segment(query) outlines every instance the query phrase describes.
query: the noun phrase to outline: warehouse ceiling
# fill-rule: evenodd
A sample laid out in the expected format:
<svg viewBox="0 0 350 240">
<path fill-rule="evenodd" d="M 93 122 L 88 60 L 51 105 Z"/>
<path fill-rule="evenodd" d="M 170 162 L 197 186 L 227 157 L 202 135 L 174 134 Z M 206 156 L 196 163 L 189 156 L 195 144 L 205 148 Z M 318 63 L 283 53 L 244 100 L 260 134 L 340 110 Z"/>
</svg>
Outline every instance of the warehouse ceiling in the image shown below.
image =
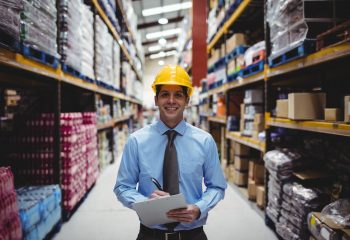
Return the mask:
<svg viewBox="0 0 350 240">
<path fill-rule="evenodd" d="M 133 0 L 133 4 L 135 12 L 138 17 L 138 31 L 141 35 L 143 45 L 146 58 L 151 56 L 152 54 L 156 54 L 162 51 L 166 53 L 176 50 L 177 48 L 178 33 L 169 33 L 170 30 L 181 28 L 183 18 L 188 15 L 191 8 L 188 8 L 189 4 L 191 7 L 191 0 Z M 157 14 L 148 16 L 145 16 L 145 12 L 143 15 L 143 10 L 148 10 L 153 8 L 164 7 L 168 10 L 175 6 L 173 4 L 183 4 L 180 6 L 185 6 L 185 9 Z M 162 37 L 156 37 L 150 38 L 149 34 L 160 32 L 165 32 L 170 34 L 162 38 L 166 39 L 166 43 L 161 44 L 159 41 Z M 165 17 L 169 22 L 165 24 L 160 24 L 158 20 Z"/>
</svg>

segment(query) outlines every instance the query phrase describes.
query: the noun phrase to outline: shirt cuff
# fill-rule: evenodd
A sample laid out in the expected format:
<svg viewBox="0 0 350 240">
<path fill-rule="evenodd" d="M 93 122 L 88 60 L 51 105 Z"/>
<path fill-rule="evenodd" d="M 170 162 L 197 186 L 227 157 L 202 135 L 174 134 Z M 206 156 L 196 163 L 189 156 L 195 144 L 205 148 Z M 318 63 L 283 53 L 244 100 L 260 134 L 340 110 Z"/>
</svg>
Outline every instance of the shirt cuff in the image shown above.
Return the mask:
<svg viewBox="0 0 350 240">
<path fill-rule="evenodd" d="M 199 220 L 200 220 L 206 217 L 208 213 L 207 207 L 206 203 L 202 200 L 200 201 L 199 201 L 196 203 L 195 204 L 200 210 L 200 216 L 196 219 Z"/>
</svg>

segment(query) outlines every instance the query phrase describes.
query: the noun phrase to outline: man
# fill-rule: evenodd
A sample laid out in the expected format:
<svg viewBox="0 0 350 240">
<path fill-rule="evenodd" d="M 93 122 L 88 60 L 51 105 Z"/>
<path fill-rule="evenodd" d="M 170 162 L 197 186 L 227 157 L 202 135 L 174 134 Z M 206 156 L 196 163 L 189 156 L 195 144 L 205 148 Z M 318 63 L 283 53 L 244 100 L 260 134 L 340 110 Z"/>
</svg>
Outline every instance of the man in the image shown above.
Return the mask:
<svg viewBox="0 0 350 240">
<path fill-rule="evenodd" d="M 183 121 L 183 113 L 189 101 L 193 88 L 191 81 L 186 71 L 179 66 L 167 65 L 159 72 L 154 81 L 152 87 L 155 94 L 155 104 L 159 109 L 160 117 L 158 121 L 131 134 L 125 146 L 114 191 L 118 198 L 125 206 L 130 208 L 133 203 L 170 194 L 182 193 L 185 197 L 188 208 L 171 210 L 167 216 L 176 223 L 147 227 L 141 223 L 137 240 L 179 239 L 186 240 L 203 240 L 207 239 L 202 227 L 206 222 L 209 210 L 213 208 L 224 196 L 224 192 L 227 186 L 219 163 L 217 147 L 211 135 Z M 164 191 L 158 190 L 151 179 L 156 178 L 163 187 Z M 203 193 L 202 187 L 203 178 L 206 189 Z"/>
</svg>

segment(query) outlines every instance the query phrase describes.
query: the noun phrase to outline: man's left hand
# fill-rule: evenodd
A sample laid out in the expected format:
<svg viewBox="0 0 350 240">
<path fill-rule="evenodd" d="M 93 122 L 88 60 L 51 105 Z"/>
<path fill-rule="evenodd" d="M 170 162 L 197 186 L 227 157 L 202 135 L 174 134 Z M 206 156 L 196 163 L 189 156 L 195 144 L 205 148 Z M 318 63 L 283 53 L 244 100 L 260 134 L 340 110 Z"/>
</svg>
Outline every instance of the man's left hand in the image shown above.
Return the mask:
<svg viewBox="0 0 350 240">
<path fill-rule="evenodd" d="M 197 219 L 200 215 L 200 209 L 195 205 L 187 205 L 187 208 L 177 209 L 172 210 L 167 213 L 167 216 L 170 218 L 174 219 L 179 222 L 191 223 L 193 221 Z"/>
</svg>

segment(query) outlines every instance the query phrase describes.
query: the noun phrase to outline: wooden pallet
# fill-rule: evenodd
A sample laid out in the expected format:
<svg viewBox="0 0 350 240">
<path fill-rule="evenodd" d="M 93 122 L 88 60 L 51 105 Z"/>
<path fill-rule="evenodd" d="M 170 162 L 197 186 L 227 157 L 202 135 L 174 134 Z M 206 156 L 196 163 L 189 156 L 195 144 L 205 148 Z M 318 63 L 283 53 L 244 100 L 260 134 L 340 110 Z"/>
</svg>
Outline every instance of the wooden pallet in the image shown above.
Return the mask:
<svg viewBox="0 0 350 240">
<path fill-rule="evenodd" d="M 321 34 L 317 36 L 317 42 L 316 46 L 317 50 L 320 50 L 324 48 L 333 46 L 346 42 L 350 41 L 350 20 L 347 21 Z"/>
</svg>

